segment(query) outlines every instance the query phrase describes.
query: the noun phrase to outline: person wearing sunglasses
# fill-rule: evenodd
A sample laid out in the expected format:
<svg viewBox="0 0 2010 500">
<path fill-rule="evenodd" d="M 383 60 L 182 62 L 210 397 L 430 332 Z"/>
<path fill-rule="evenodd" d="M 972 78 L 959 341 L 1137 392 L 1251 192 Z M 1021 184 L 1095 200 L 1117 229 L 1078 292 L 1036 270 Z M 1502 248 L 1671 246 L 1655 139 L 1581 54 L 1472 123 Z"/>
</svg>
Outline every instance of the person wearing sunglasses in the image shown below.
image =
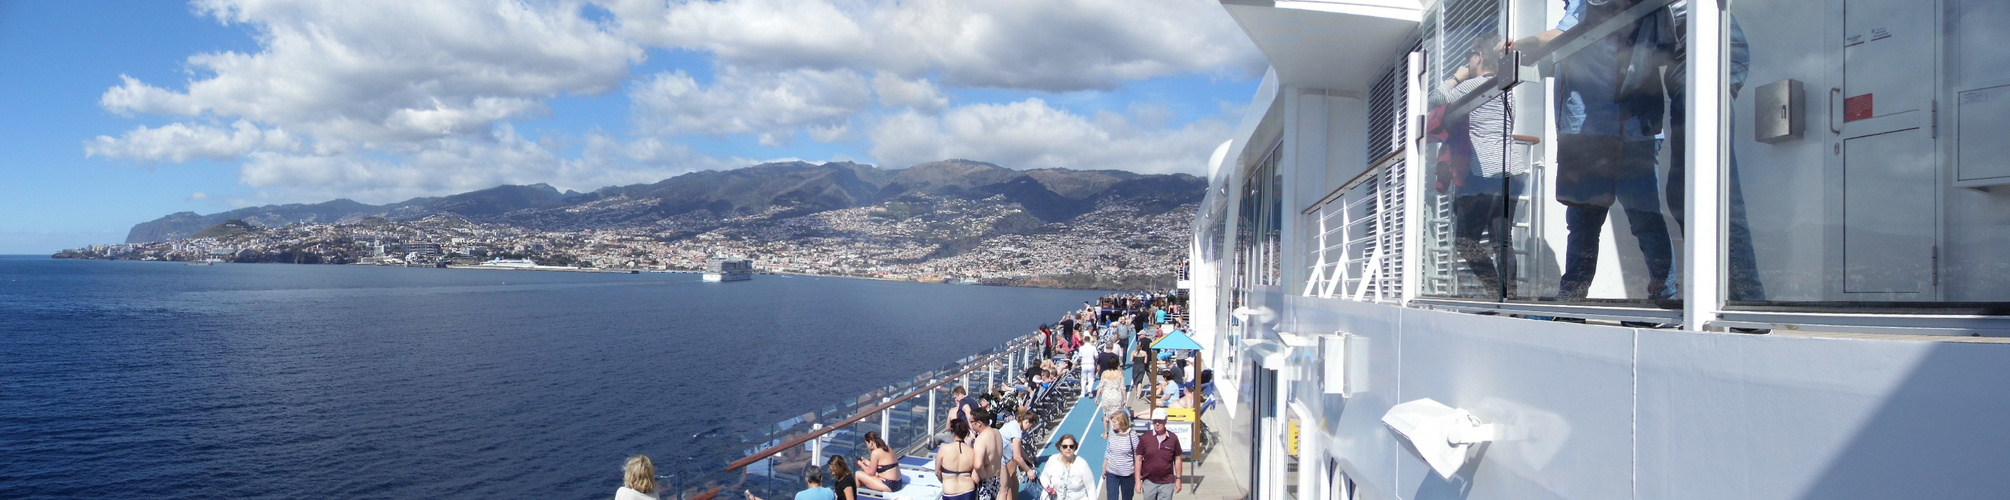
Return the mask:
<svg viewBox="0 0 2010 500">
<path fill-rule="evenodd" d="M 1093 498 L 1092 490 L 1095 479 L 1085 460 L 1078 458 L 1080 441 L 1072 434 L 1065 434 L 1057 440 L 1058 458 L 1048 461 L 1040 475 L 1040 483 L 1043 487 L 1043 500 L 1089 500 Z"/>
</svg>

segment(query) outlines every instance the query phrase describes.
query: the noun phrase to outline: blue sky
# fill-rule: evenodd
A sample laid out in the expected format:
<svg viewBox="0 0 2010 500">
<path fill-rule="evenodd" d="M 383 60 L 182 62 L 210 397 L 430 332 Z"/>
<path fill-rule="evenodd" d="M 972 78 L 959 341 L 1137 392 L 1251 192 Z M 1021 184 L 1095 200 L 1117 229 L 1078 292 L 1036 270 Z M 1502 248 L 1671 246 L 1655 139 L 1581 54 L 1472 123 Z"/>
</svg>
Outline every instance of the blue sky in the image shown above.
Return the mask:
<svg viewBox="0 0 2010 500">
<path fill-rule="evenodd" d="M 69 247 L 122 241 L 130 225 L 180 211 L 211 213 L 244 206 L 349 198 L 372 204 L 538 181 L 581 191 L 784 159 L 861 161 L 893 169 L 945 158 L 981 159 L 1012 168 L 1114 168 L 1151 173 L 1199 173 L 1254 90 L 1264 62 L 1217 3 L 1207 0 L 1024 0 L 1009 2 L 834 0 L 523 0 L 294 2 L 279 0 L 0 2 L 0 152 L 0 186 L 0 253 L 46 253 Z"/>
</svg>

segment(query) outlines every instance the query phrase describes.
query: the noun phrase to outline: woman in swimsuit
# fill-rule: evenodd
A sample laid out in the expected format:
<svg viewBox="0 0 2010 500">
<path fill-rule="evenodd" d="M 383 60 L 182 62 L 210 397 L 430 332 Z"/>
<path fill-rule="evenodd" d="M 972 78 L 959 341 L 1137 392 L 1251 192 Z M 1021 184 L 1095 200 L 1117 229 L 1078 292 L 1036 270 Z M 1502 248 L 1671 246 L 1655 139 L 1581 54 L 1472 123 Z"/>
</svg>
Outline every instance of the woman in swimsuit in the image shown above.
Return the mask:
<svg viewBox="0 0 2010 500">
<path fill-rule="evenodd" d="M 965 441 L 970 431 L 969 426 L 963 419 L 952 419 L 949 426 L 955 441 L 939 447 L 936 456 L 936 467 L 943 493 L 943 500 L 974 500 L 976 496 L 976 479 L 973 473 L 977 464 L 975 451 Z"/>
<path fill-rule="evenodd" d="M 895 492 L 904 487 L 904 479 L 899 470 L 899 459 L 893 451 L 876 432 L 867 432 L 863 438 L 870 452 L 866 460 L 858 460 L 858 468 L 861 473 L 857 475 L 858 484 L 864 488 L 887 492 Z"/>
</svg>

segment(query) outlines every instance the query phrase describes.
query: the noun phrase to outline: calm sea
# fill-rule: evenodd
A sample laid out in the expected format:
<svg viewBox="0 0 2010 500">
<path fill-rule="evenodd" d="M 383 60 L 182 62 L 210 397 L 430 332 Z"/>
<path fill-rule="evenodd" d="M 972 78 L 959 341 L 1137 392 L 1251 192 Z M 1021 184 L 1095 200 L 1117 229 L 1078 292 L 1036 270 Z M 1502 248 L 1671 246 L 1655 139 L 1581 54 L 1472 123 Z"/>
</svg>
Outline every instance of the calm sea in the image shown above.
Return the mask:
<svg viewBox="0 0 2010 500">
<path fill-rule="evenodd" d="M 901 283 L 829 278 L 761 276 L 750 282 L 708 284 L 689 274 L 618 274 L 336 266 L 75 261 L 0 256 L 0 498 L 119 496 L 159 498 L 603 498 L 620 485 L 620 464 L 629 454 L 650 454 L 665 474 L 714 472 L 736 456 L 738 436 L 944 365 L 1050 322 L 1099 292 Z"/>
</svg>

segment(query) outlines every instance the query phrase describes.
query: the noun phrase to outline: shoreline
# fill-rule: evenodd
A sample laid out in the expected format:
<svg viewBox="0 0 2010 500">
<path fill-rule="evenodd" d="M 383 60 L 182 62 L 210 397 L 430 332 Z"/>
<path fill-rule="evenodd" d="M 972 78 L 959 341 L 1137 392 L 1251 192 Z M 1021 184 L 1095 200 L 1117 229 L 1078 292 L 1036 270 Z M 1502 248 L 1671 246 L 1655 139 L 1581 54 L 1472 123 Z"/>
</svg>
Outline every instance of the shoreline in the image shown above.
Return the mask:
<svg viewBox="0 0 2010 500">
<path fill-rule="evenodd" d="M 969 286 L 982 286 L 1052 290 L 1077 290 L 1110 291 L 1128 290 L 1128 288 L 1100 287 L 1043 286 L 1018 284 L 970 283 L 882 278 L 862 276 L 774 271 L 759 271 L 755 276 L 796 276 L 822 278 L 853 279 L 900 283 Z M 580 268 L 559 266 L 509 267 L 449 264 L 445 267 L 413 267 L 417 269 L 454 269 L 467 270 L 565 272 L 597 274 L 704 274 L 699 270 L 674 270 L 595 268 Z M 126 262 L 186 263 L 191 261 L 85 258 L 32 254 L 11 254 L 7 257 L 45 257 L 51 260 Z M 396 268 L 408 266 L 382 265 L 362 262 L 338 264 L 298 264 L 282 262 L 223 262 L 222 264 L 324 265 L 347 266 L 390 267 Z M 1022 279 L 1043 279 L 1048 277 L 1041 276 Z"/>
</svg>

